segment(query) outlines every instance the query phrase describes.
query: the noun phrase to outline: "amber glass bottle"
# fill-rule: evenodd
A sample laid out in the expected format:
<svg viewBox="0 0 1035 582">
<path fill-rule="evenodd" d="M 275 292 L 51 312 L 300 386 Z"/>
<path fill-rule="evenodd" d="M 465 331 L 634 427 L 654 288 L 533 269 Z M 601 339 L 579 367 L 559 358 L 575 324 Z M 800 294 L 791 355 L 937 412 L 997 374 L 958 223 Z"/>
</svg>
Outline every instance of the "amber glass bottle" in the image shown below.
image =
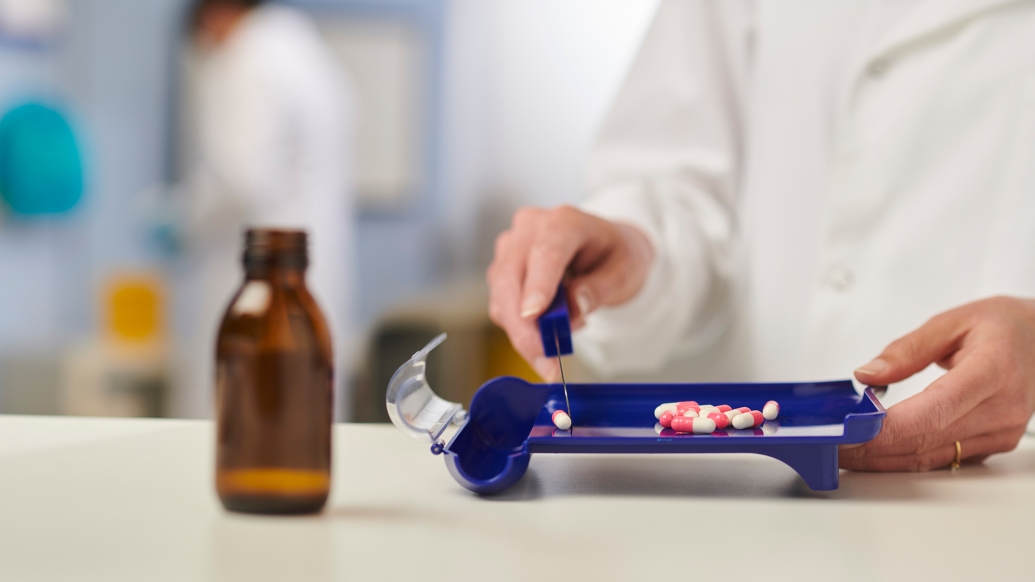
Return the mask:
<svg viewBox="0 0 1035 582">
<path fill-rule="evenodd" d="M 217 381 L 216 390 L 217 446 L 216 487 L 222 503 L 228 510 L 259 513 L 304 513 L 320 511 L 326 501 L 330 487 L 333 361 L 329 329 L 314 299 L 306 288 L 307 238 L 303 231 L 255 229 L 247 231 L 244 256 L 245 280 L 228 307 L 217 340 Z"/>
</svg>

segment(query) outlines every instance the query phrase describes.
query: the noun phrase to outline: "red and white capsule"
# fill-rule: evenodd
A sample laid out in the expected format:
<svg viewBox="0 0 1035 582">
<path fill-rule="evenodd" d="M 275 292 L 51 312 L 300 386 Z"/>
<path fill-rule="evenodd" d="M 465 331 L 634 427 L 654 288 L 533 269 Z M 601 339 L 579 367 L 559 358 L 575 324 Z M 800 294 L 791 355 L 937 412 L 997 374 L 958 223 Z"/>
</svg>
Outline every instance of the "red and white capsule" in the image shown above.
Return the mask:
<svg viewBox="0 0 1035 582">
<path fill-rule="evenodd" d="M 741 414 L 750 412 L 751 409 L 747 407 L 742 407 L 730 410 L 723 413 L 727 417 L 730 424 L 734 420 L 732 419 Z"/>
<path fill-rule="evenodd" d="M 695 417 L 697 418 L 681 416 L 673 419 L 671 428 L 677 432 L 687 433 L 704 434 L 710 433 L 716 430 L 716 425 L 714 421 L 708 418 Z"/>
<path fill-rule="evenodd" d="M 714 412 L 709 413 L 706 418 L 711 420 L 716 424 L 716 429 L 721 430 L 726 428 L 729 424 L 729 420 L 725 414 L 717 411 L 712 411 Z"/>
<path fill-rule="evenodd" d="M 738 415 L 733 418 L 732 425 L 737 429 L 742 429 L 751 428 L 762 424 L 764 420 L 762 413 L 756 410 L 752 410 L 752 411 Z"/>
<path fill-rule="evenodd" d="M 556 410 L 552 415 L 551 419 L 555 426 L 561 430 L 569 430 L 571 427 L 571 420 L 568 414 L 562 410 Z"/>
<path fill-rule="evenodd" d="M 675 414 L 671 411 L 666 410 L 661 416 L 658 420 L 661 426 L 665 428 L 671 428 L 673 419 L 675 418 Z"/>
<path fill-rule="evenodd" d="M 697 416 L 700 418 L 709 418 L 709 415 L 715 411 L 703 411 Z"/>
<path fill-rule="evenodd" d="M 681 416 L 686 415 L 687 412 L 692 411 L 699 412 L 700 408 L 697 402 L 693 401 L 685 401 L 677 403 L 676 412 L 677 416 Z"/>
<path fill-rule="evenodd" d="M 657 406 L 654 412 L 655 418 L 660 420 L 662 414 L 666 411 L 671 411 L 675 414 L 678 402 L 670 402 L 668 403 L 663 403 Z"/>
<path fill-rule="evenodd" d="M 769 400 L 764 406 L 762 410 L 763 417 L 767 420 L 775 420 L 779 416 L 780 408 L 779 404 L 773 400 Z"/>
</svg>

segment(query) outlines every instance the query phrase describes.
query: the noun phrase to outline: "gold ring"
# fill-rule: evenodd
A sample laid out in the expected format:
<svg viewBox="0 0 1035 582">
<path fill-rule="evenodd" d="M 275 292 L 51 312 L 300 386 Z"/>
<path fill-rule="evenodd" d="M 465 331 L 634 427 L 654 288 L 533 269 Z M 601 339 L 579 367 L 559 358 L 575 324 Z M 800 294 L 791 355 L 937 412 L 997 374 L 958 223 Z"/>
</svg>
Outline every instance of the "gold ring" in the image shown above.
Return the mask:
<svg viewBox="0 0 1035 582">
<path fill-rule="evenodd" d="M 950 466 L 953 471 L 960 469 L 961 455 L 961 445 L 959 440 L 955 441 L 955 446 L 956 452 L 954 461 L 952 462 Z"/>
</svg>

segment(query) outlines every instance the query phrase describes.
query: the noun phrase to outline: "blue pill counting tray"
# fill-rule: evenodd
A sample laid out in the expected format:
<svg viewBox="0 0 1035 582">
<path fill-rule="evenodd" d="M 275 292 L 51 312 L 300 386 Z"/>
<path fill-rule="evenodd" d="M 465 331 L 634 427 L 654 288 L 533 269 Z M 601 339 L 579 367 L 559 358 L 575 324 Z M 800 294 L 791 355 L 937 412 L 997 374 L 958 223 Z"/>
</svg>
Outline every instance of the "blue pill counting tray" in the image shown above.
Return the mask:
<svg viewBox="0 0 1035 582">
<path fill-rule="evenodd" d="M 448 470 L 461 485 L 480 494 L 500 493 L 519 481 L 534 453 L 754 453 L 776 458 L 794 469 L 812 490 L 831 490 L 839 487 L 838 446 L 867 442 L 880 432 L 886 412 L 869 387 L 860 395 L 849 380 L 807 383 L 655 384 L 568 384 L 572 413 L 577 422 L 570 431 L 556 430 L 551 421 L 552 411 L 565 407 L 561 384 L 533 384 L 514 377 L 499 377 L 484 383 L 473 397 L 469 414 L 458 404 L 439 399 L 430 388 L 424 374 L 427 354 L 446 338 L 443 333 L 398 369 L 389 383 L 386 399 L 391 421 L 410 437 L 430 443 L 433 454 L 444 454 Z M 707 434 L 679 434 L 661 427 L 654 418 L 654 408 L 662 403 L 688 400 L 761 409 L 768 399 L 780 403 L 780 418 L 753 429 L 737 430 L 730 428 Z M 461 425 L 447 445 L 441 438 L 451 423 Z"/>
</svg>

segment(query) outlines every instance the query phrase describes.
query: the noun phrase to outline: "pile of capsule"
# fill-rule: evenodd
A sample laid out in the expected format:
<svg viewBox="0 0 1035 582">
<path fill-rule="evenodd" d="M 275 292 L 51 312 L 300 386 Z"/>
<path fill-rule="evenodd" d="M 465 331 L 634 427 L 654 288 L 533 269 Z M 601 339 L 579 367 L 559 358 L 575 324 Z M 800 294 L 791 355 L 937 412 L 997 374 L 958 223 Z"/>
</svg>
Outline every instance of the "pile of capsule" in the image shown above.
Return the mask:
<svg viewBox="0 0 1035 582">
<path fill-rule="evenodd" d="M 751 409 L 747 407 L 733 408 L 726 404 L 715 406 L 709 404 L 701 405 L 694 401 L 664 403 L 655 408 L 655 417 L 662 427 L 671 429 L 678 433 L 707 434 L 731 426 L 736 429 L 747 429 L 759 426 L 766 420 L 775 420 L 779 415 L 780 408 L 778 402 L 770 400 L 766 403 L 761 411 Z"/>
</svg>

